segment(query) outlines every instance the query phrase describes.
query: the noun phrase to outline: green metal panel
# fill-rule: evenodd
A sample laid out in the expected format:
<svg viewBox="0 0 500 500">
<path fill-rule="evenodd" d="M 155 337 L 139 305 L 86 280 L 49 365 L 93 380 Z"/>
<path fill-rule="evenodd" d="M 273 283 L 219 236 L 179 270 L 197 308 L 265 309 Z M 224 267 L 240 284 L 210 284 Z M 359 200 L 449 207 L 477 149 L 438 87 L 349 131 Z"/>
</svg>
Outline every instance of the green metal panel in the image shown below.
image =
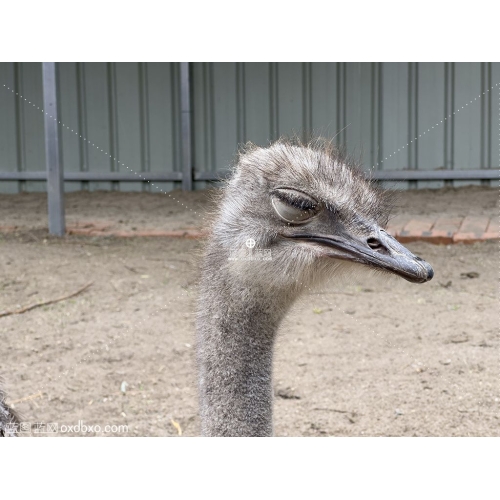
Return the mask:
<svg viewBox="0 0 500 500">
<path fill-rule="evenodd" d="M 409 153 L 411 148 L 407 147 L 410 126 L 410 111 L 408 85 L 409 79 L 409 68 L 408 64 L 392 63 L 382 63 L 382 93 L 381 97 L 382 103 L 381 126 L 383 132 L 381 146 L 381 158 L 375 164 L 377 170 L 399 170 L 410 167 Z"/>
<path fill-rule="evenodd" d="M 22 98 L 17 101 L 18 112 L 17 110 L 19 127 L 18 128 L 18 139 L 20 154 L 22 160 L 20 165 L 22 170 L 30 172 L 40 170 L 40 165 L 45 165 L 45 153 L 43 116 L 41 112 L 29 104 L 24 99 L 36 103 L 43 103 L 41 64 L 33 63 L 15 63 L 16 86 L 16 90 Z M 21 181 L 21 189 L 27 191 L 45 191 L 45 182 L 39 181 Z"/>
<path fill-rule="evenodd" d="M 126 172 L 142 172 L 145 166 L 141 163 L 141 149 L 142 145 L 141 128 L 141 104 L 139 70 L 139 65 L 135 63 L 124 63 L 115 65 L 115 75 L 113 84 L 115 93 L 113 107 L 114 105 L 117 150 L 121 163 L 117 165 L 117 171 Z M 135 191 L 141 189 L 141 182 L 131 183 L 119 187 L 125 191 L 131 190 Z"/>
<path fill-rule="evenodd" d="M 277 129 L 278 135 L 293 133 L 301 134 L 304 130 L 303 111 L 305 105 L 304 92 L 304 78 L 303 74 L 304 70 L 303 64 L 297 63 L 281 63 L 277 65 L 277 95 L 278 99 L 277 112 Z"/>
<path fill-rule="evenodd" d="M 17 108 L 19 100 L 16 95 L 3 86 L 5 85 L 12 89 L 15 87 L 15 65 L 11 63 L 0 63 L 0 169 L 5 172 L 14 172 L 18 171 L 21 164 L 19 156 L 19 145 L 17 141 L 19 134 L 17 114 Z M 19 181 L 7 181 L 0 183 L 0 192 L 9 193 L 14 193 L 19 191 Z"/>
<path fill-rule="evenodd" d="M 481 149 L 482 119 L 482 112 L 487 111 L 489 115 L 489 108 L 477 103 L 474 99 L 481 94 L 483 88 L 481 70 L 481 63 L 454 63 L 454 101 L 457 112 L 454 121 L 454 136 L 461 139 L 453 141 L 453 169 L 467 169 L 471 165 L 476 165 L 482 167 Z M 483 102 L 488 103 L 490 91 Z"/>
<path fill-rule="evenodd" d="M 418 169 L 426 169 L 446 168 L 445 153 L 446 144 L 445 139 L 445 125 L 440 123 L 445 117 L 446 109 L 445 80 L 445 63 L 419 63 L 417 69 L 417 91 L 416 96 L 417 100 L 416 109 L 416 133 L 414 137 L 418 137 L 416 152 Z M 420 187 L 440 187 L 439 182 L 427 182 L 419 182 Z M 410 183 L 410 187 L 417 187 L 415 182 Z M 453 119 L 453 115 L 447 120 Z M 449 111 L 453 113 L 451 107 Z"/>
<path fill-rule="evenodd" d="M 59 92 L 59 105 L 61 121 L 66 124 L 76 124 L 77 131 L 80 118 L 79 95 L 80 86 L 78 67 L 78 63 L 67 63 L 59 66 L 59 87 L 65 90 Z M 64 169 L 65 172 L 77 172 L 84 168 L 81 160 L 81 153 L 85 146 L 79 136 L 65 129 L 62 133 L 62 154 Z M 65 192 L 83 189 L 80 183 L 75 183 L 65 182 Z"/>
<path fill-rule="evenodd" d="M 311 63 L 311 109 L 310 113 L 312 134 L 327 137 L 333 137 L 340 133 L 344 120 L 342 113 L 342 107 L 339 101 L 339 91 L 340 84 L 339 79 L 341 72 L 336 63 Z"/>
<path fill-rule="evenodd" d="M 214 88 L 213 79 L 213 65 L 209 63 L 195 63 L 192 68 L 193 84 L 193 122 L 194 163 L 199 170 L 208 171 L 217 171 L 214 152 L 215 138 L 213 111 L 214 104 L 213 93 Z"/>
<path fill-rule="evenodd" d="M 81 146 L 86 149 L 88 161 L 87 170 L 91 172 L 112 171 L 117 170 L 116 162 L 108 157 L 91 144 L 97 144 L 103 149 L 116 157 L 117 152 L 113 148 L 111 139 L 112 133 L 110 124 L 113 111 L 110 101 L 111 88 L 109 89 L 111 64 L 101 63 L 85 63 L 80 65 L 84 105 L 82 109 L 85 116 L 80 133 L 86 139 Z M 93 190 L 104 189 L 111 189 L 111 182 L 89 182 L 89 189 Z"/>
<path fill-rule="evenodd" d="M 236 63 L 213 63 L 213 80 L 214 84 L 213 91 L 213 138 L 214 142 L 212 150 L 214 155 L 214 160 L 216 165 L 222 165 L 233 157 L 238 140 L 237 86 Z"/>
<path fill-rule="evenodd" d="M 244 130 L 240 142 L 245 142 L 250 140 L 256 144 L 263 145 L 267 144 L 272 136 L 271 105 L 272 98 L 271 91 L 271 63 L 247 63 L 239 65 L 244 74 L 244 99 L 243 97 L 244 107 L 242 110 L 244 113 Z"/>
<path fill-rule="evenodd" d="M 356 155 L 361 155 L 368 169 L 377 163 L 377 149 L 378 145 L 376 131 L 378 123 L 378 101 L 376 65 L 371 63 L 351 63 L 346 65 L 345 102 L 346 113 L 345 134 L 345 142 L 349 151 Z"/>
<path fill-rule="evenodd" d="M 178 64 L 153 63 L 146 63 L 144 72 L 147 79 L 142 87 L 146 93 L 144 123 L 147 123 L 147 131 L 142 126 L 143 143 L 148 149 L 148 159 L 143 170 L 152 172 L 181 171 L 181 166 L 179 92 L 179 68 Z M 148 184 L 144 187 L 153 192 L 166 191 L 172 190 L 175 184 L 168 182 L 156 182 L 152 185 Z"/>
<path fill-rule="evenodd" d="M 491 140 L 490 142 L 489 153 L 491 161 L 491 167 L 500 168 L 500 82 L 499 84 L 492 93 L 491 98 L 491 120 L 489 130 Z M 492 85 L 500 81 L 500 63 L 491 64 L 491 70 L 490 74 Z M 498 185 L 498 181 L 496 181 L 494 185 Z"/>
</svg>

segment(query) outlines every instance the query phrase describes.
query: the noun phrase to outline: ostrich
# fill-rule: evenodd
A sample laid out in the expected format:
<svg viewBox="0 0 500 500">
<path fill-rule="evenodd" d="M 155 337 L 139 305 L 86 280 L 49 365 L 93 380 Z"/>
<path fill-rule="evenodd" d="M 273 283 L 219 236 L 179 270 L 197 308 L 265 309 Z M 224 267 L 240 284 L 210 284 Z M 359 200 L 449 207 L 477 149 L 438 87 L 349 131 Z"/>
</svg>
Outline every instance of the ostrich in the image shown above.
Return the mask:
<svg viewBox="0 0 500 500">
<path fill-rule="evenodd" d="M 1 386 L 2 379 L 0 377 L 0 437 L 12 437 L 17 435 L 17 428 L 20 422 L 19 418 L 16 412 L 11 408 L 7 404 L 5 400 L 6 399 L 6 395 Z"/>
<path fill-rule="evenodd" d="M 304 144 L 296 140 L 279 140 L 265 149 L 248 143 L 241 151 L 231 176 L 222 191 L 201 264 L 200 292 L 197 310 L 197 355 L 201 425 L 202 434 L 206 436 L 271 436 L 273 432 L 272 407 L 273 402 L 272 381 L 273 349 L 278 328 L 283 318 L 301 292 L 339 274 L 354 271 L 360 264 L 375 270 L 394 274 L 414 283 L 424 283 L 432 278 L 433 271 L 430 265 L 410 252 L 384 230 L 389 218 L 390 196 L 369 181 L 344 152 L 324 139 Z M 265 249 L 267 257 L 256 259 L 257 249 Z"/>
</svg>

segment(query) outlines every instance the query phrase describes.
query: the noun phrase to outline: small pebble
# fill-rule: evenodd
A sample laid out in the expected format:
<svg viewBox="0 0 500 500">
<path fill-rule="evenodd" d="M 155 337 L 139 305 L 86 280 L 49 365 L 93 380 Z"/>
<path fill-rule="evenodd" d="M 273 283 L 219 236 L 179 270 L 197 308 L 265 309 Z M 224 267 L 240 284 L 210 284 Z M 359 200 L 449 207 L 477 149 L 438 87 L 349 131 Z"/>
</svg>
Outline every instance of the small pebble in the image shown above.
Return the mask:
<svg viewBox="0 0 500 500">
<path fill-rule="evenodd" d="M 480 274 L 474 271 L 470 271 L 472 272 L 461 273 L 460 276 L 462 279 L 466 279 L 468 278 L 470 279 L 479 278 Z"/>
</svg>

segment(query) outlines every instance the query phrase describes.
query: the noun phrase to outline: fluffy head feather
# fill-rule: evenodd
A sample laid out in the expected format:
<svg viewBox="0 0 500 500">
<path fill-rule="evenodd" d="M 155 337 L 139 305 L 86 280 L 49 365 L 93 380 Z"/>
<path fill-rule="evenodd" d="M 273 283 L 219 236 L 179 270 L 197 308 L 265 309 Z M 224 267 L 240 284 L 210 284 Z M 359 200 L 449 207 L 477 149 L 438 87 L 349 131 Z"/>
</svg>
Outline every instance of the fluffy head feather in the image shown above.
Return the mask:
<svg viewBox="0 0 500 500">
<path fill-rule="evenodd" d="M 258 281 L 273 287 L 295 287 L 301 284 L 309 285 L 325 277 L 325 273 L 351 270 L 359 266 L 330 259 L 321 259 L 322 249 L 313 245 L 286 240 L 280 237 L 280 232 L 286 224 L 277 215 L 271 206 L 271 194 L 275 188 L 289 188 L 309 195 L 334 213 L 337 221 L 354 234 L 363 235 L 370 222 L 385 228 L 389 218 L 392 198 L 390 193 L 382 190 L 365 176 L 355 161 L 330 141 L 320 138 L 303 145 L 297 138 L 279 140 L 264 148 L 248 143 L 239 151 L 231 176 L 226 183 L 218 200 L 219 207 L 212 228 L 211 241 L 208 247 L 211 261 L 222 256 L 221 265 L 230 268 L 236 279 L 251 281 L 254 285 Z M 245 244 L 248 239 L 256 240 L 256 249 L 271 250 L 272 261 L 248 262 L 241 258 L 228 262 L 228 253 L 240 252 L 241 256 L 249 251 Z"/>
</svg>

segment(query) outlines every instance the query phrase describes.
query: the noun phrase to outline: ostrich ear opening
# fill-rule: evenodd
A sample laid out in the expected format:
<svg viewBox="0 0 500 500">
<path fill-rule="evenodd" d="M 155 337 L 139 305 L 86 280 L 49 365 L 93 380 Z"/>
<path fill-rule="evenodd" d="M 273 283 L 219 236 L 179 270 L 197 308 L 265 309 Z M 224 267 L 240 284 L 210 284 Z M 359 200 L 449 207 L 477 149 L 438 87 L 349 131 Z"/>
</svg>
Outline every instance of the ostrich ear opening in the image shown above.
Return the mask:
<svg viewBox="0 0 500 500">
<path fill-rule="evenodd" d="M 319 213 L 319 203 L 312 197 L 300 191 L 289 188 L 278 188 L 273 191 L 271 197 L 271 203 L 274 210 L 280 219 L 290 224 L 304 224 Z"/>
</svg>

